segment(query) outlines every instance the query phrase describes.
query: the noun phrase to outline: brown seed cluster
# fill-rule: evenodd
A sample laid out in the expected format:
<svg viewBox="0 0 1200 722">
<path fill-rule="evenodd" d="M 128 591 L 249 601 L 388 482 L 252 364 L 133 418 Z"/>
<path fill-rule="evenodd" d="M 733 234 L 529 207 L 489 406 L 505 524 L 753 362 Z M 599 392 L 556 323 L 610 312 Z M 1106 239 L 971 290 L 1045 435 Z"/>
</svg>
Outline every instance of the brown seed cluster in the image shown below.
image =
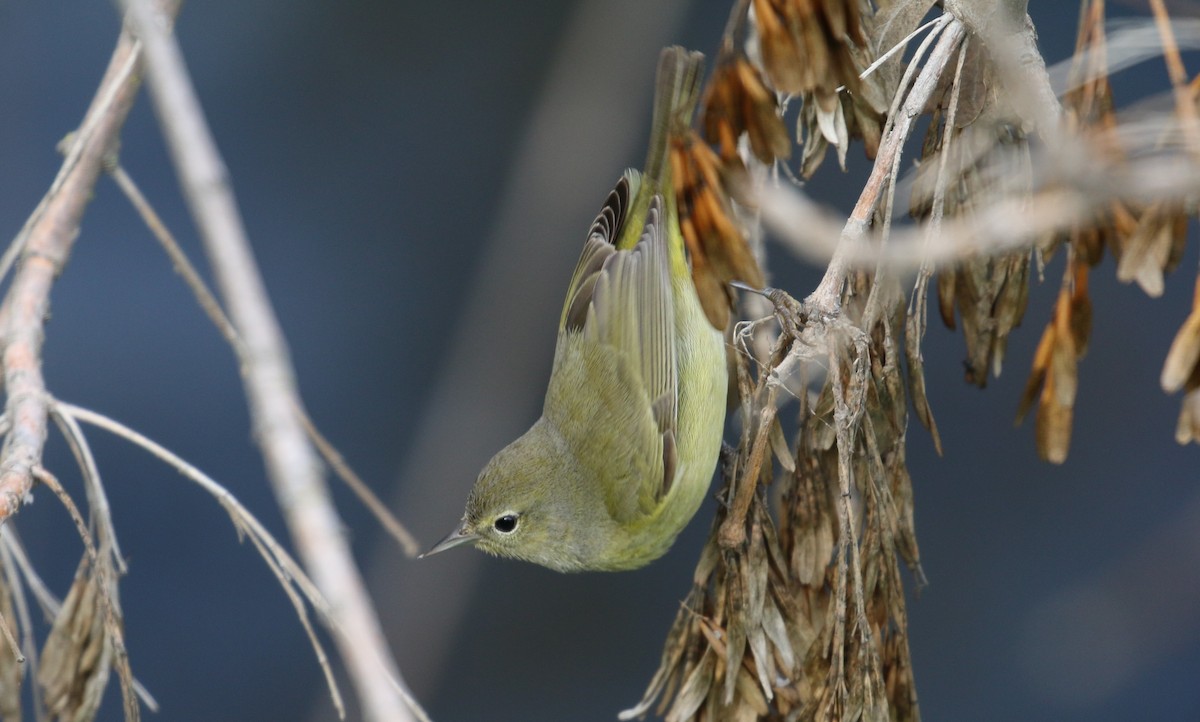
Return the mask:
<svg viewBox="0 0 1200 722">
<path fill-rule="evenodd" d="M 774 308 L 777 337 L 742 328 L 736 375 L 745 426 L 739 446 L 725 458 L 723 503 L 694 577 L 694 585 L 669 635 L 659 670 L 628 720 L 656 708 L 667 720 L 920 720 L 908 641 L 903 571 L 922 581 L 915 533 L 913 483 L 905 464 L 909 408 L 942 446 L 926 393 L 921 348 L 933 268 L 922 268 L 907 308 L 907 291 L 882 263 L 878 269 L 852 267 L 838 278 L 836 305 L 797 302 L 780 289 L 765 293 Z M 844 149 L 857 132 L 871 154 L 886 128 L 888 151 L 898 136 L 871 90 L 899 87 L 900 58 L 881 64 L 879 85 L 856 79 L 872 52 L 889 48 L 920 22 L 928 4 L 889 14 L 875 26 L 864 3 L 834 0 L 745 0 L 759 52 L 746 52 L 728 39 L 704 99 L 703 137 L 678 138 L 671 149 L 684 233 L 695 264 L 711 279 L 737 277 L 738 212 L 749 207 L 740 191 L 749 169 L 789 158 L 788 136 L 781 115 L 787 96 L 800 97 L 799 139 L 805 145 L 799 168 L 806 175 L 815 169 L 828 144 Z M 1086 354 L 1092 322 L 1089 276 L 1107 248 L 1118 262 L 1118 276 L 1161 294 L 1163 276 L 1177 264 L 1184 242 L 1185 214 L 1195 203 L 1112 200 L 1085 223 L 1041 241 L 1033 251 L 979 252 L 937 270 L 938 307 L 944 323 L 962 329 L 967 344 L 966 380 L 982 387 L 990 374 L 999 374 L 1010 334 L 1021 323 L 1028 302 L 1030 266 L 1062 248 L 1067 268 L 1020 404 L 1018 420 L 1036 409 L 1036 446 L 1043 459 L 1060 464 L 1069 452 L 1079 364 Z M 957 46 L 941 42 L 937 66 L 926 58 L 918 73 L 930 98 L 918 104 L 932 117 L 911 190 L 911 215 L 932 227 L 956 216 L 968 216 L 998 201 L 1019 205 L 1041 199 L 1033 194 L 1063 189 L 1043 173 L 1035 190 L 1029 142 L 985 44 L 969 33 Z M 1074 137 L 1091 137 L 1099 165 L 1119 172 L 1129 151 L 1119 143 L 1103 52 L 1103 2 L 1085 0 L 1074 90 L 1066 99 L 1064 129 Z M 1200 278 L 1191 315 L 1183 322 L 1162 372 L 1167 391 L 1185 390 L 1177 435 L 1181 442 L 1200 440 Z M 784 366 L 820 367 L 819 385 L 800 392 L 796 419 L 779 419 L 778 397 Z M 872 202 L 859 221 L 881 225 L 892 216 L 891 199 Z M 1197 115 L 1200 81 L 1175 87 Z M 726 310 L 723 281 L 697 288 Z M 935 86 L 925 71 L 944 66 Z M 1200 158 L 1200 125 L 1191 149 Z"/>
<path fill-rule="evenodd" d="M 738 157 L 737 140 L 744 132 L 748 137 L 751 150 L 760 162 L 771 165 L 776 159 L 785 160 L 791 156 L 792 141 L 783 122 L 776 94 L 765 85 L 761 71 L 743 57 L 736 57 L 717 66 L 709 83 L 703 102 L 703 124 L 705 136 L 719 147 L 721 158 L 728 162 Z"/>
<path fill-rule="evenodd" d="M 729 323 L 732 299 L 728 285 L 730 281 L 738 280 L 757 288 L 764 284 L 762 273 L 747 244 L 731 202 L 731 188 L 736 184 L 730 174 L 744 169 L 739 162 L 735 165 L 725 162 L 692 130 L 685 135 L 671 137 L 670 160 L 681 230 L 691 260 L 693 281 L 703 308 L 710 322 L 718 329 L 725 329 Z"/>
<path fill-rule="evenodd" d="M 856 330 L 854 324 L 835 319 L 821 333 L 840 340 L 823 359 L 831 373 L 818 397 L 800 397 L 799 430 L 789 444 L 777 414 L 778 387 L 771 372 L 818 322 L 781 290 L 770 293 L 781 333 L 774 345 L 772 360 L 753 377 L 745 356 L 739 355 L 736 369 L 747 432 L 722 466 L 728 492 L 694 576 L 693 587 L 668 636 L 660 666 L 640 704 L 622 715 L 627 720 L 654 709 L 667 720 L 731 720 L 920 719 L 907 636 L 901 561 L 921 579 L 913 519 L 912 479 L 907 472 L 904 449 L 908 408 L 901 362 L 902 311 L 878 320 L 868 335 Z M 859 319 L 870 302 L 870 278 L 863 274 L 848 313 Z M 772 519 L 763 488 L 771 488 L 779 506 L 778 525 Z M 848 426 L 860 430 L 851 439 Z"/>
<path fill-rule="evenodd" d="M 887 98 L 877 75 L 861 80 L 860 75 L 870 63 L 869 23 L 873 17 L 869 5 L 858 0 L 753 0 L 754 22 L 768 87 L 801 101 L 798 124 L 803 151 L 800 166 L 801 175 L 809 178 L 821 164 L 830 145 L 835 146 L 842 168 L 851 140 L 862 139 L 868 157 L 873 158 L 879 142 Z"/>
<path fill-rule="evenodd" d="M 756 27 L 761 45 L 763 64 L 773 87 L 781 92 L 793 95 L 811 94 L 824 110 L 831 111 L 837 102 L 838 89 L 844 86 L 853 92 L 857 89 L 859 69 L 851 52 L 851 46 L 865 46 L 867 41 L 858 0 L 753 0 Z"/>
<path fill-rule="evenodd" d="M 1177 267 L 1185 250 L 1188 215 L 1187 204 L 1176 201 L 1137 202 L 1115 198 L 1092 220 L 1046 240 L 1042 248 L 1047 254 L 1062 246 L 1069 247 L 1069 271 L 1038 349 L 1017 418 L 1025 416 L 1037 395 L 1038 405 L 1036 435 L 1039 454 L 1056 464 L 1065 460 L 1070 441 L 1073 402 L 1077 392 L 1076 363 L 1083 357 L 1091 324 L 1091 305 L 1087 295 L 1087 266 L 1097 266 L 1107 250 L 1117 261 L 1117 280 L 1136 283 L 1151 297 L 1163 294 L 1165 276 Z M 1111 172 L 1119 172 L 1128 164 L 1127 151 L 1118 138 L 1118 126 L 1107 69 L 1104 2 L 1090 0 L 1084 5 L 1071 74 L 1073 90 L 1064 97 L 1065 127 L 1071 133 L 1088 141 L 1094 155 Z M 1196 432 L 1200 409 L 1187 360 L 1188 325 L 1186 321 L 1169 354 L 1163 373 L 1163 388 L 1169 392 L 1187 389 L 1175 436 L 1180 443 L 1198 440 Z M 1168 66 L 1176 65 L 1176 127 L 1183 130 L 1185 148 L 1194 155 L 1200 154 L 1200 142 L 1186 131 L 1195 128 L 1196 107 L 1200 99 L 1200 75 L 1185 86 L 1177 49 L 1165 42 Z"/>
<path fill-rule="evenodd" d="M 1025 135 L 1001 119 L 999 107 L 989 97 L 985 54 L 968 50 L 961 76 L 954 87 L 948 87 L 931 110 L 932 118 L 922 148 L 910 205 L 910 214 L 917 219 L 930 219 L 934 213 L 934 199 L 940 191 L 942 217 L 967 216 L 984 204 L 1008 197 L 1028 197 L 1032 177 Z M 965 381 L 984 388 L 990 375 L 1000 375 L 1010 334 L 1021 324 L 1028 300 L 1030 255 L 1026 250 L 1003 253 L 980 253 L 937 270 L 938 311 L 945 326 L 953 330 L 961 324 L 967 355 L 964 364 Z"/>
</svg>

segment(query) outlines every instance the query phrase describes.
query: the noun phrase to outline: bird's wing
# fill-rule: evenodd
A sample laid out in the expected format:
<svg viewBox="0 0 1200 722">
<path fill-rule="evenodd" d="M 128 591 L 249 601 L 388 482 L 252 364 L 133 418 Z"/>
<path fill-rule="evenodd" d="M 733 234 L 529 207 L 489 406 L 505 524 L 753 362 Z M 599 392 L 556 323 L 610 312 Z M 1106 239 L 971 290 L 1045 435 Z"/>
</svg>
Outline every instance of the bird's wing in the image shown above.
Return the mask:
<svg viewBox="0 0 1200 722">
<path fill-rule="evenodd" d="M 559 343 L 544 412 L 573 450 L 588 448 L 595 457 L 580 460 L 594 467 L 614 518 L 621 520 L 649 513 L 670 488 L 676 470 L 677 368 L 670 266 L 660 198 L 651 201 L 640 241 L 630 250 L 615 250 L 611 241 L 619 235 L 630 197 L 629 176 L 621 180 L 593 225 L 571 283 L 560 326 Z"/>
</svg>

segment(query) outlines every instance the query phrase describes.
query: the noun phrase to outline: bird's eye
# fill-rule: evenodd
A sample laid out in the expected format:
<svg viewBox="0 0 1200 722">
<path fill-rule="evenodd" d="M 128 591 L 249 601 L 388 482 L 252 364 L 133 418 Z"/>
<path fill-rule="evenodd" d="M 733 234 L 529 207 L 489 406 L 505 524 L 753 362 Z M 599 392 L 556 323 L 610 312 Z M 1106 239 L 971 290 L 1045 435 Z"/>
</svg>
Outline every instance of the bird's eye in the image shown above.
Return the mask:
<svg viewBox="0 0 1200 722">
<path fill-rule="evenodd" d="M 497 518 L 493 524 L 495 530 L 504 534 L 509 534 L 515 531 L 518 525 L 518 518 L 516 514 L 506 514 Z"/>
</svg>

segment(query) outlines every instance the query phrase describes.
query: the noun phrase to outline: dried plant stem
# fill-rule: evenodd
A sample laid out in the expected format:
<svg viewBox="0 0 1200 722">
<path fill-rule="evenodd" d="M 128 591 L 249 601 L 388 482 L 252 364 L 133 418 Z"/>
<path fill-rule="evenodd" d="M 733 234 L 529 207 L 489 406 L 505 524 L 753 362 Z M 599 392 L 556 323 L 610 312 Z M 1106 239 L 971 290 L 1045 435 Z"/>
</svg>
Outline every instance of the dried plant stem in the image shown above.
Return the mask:
<svg viewBox="0 0 1200 722">
<path fill-rule="evenodd" d="M 302 426 L 322 456 L 333 470 L 335 474 L 345 482 L 367 508 L 401 546 L 407 556 L 414 559 L 421 550 L 416 539 L 396 518 L 366 483 L 346 462 L 342 456 L 316 427 L 311 418 L 302 406 L 296 405 L 295 412 Z"/>
<path fill-rule="evenodd" d="M 13 524 L 0 527 L 0 565 L 11 590 L 22 638 L 21 643 L 32 669 L 38 669 L 38 650 L 33 632 L 32 617 L 21 579 L 24 574 L 35 596 L 38 596 L 33 580 L 45 590 L 44 584 L 30 566 L 16 538 Z M 47 719 L 40 685 L 32 685 L 32 699 L 35 719 L 39 722 L 43 722 Z"/>
<path fill-rule="evenodd" d="M 16 662 L 23 665 L 26 661 L 26 657 L 22 654 L 20 645 L 17 641 L 7 620 L 0 614 L 0 630 L 11 651 Z"/>
<path fill-rule="evenodd" d="M 124 642 L 123 628 L 115 595 L 116 583 L 111 551 L 103 541 L 98 549 L 78 508 L 62 486 L 48 470 L 39 466 L 32 470 L 37 480 L 49 488 L 65 507 L 72 519 L 83 542 L 88 559 L 92 568 L 104 619 L 106 646 L 111 644 L 112 663 L 116 668 L 120 679 L 125 718 L 129 722 L 137 722 L 140 718 L 140 711 L 134 689 L 133 676 Z"/>
<path fill-rule="evenodd" d="M 832 315 L 839 309 L 842 287 L 850 267 L 850 248 L 862 244 L 872 216 L 889 182 L 894 183 L 893 170 L 898 156 L 911 131 L 914 122 L 924 109 L 965 30 L 961 23 L 952 19 L 939 26 L 935 26 L 917 51 L 918 59 L 936 36 L 938 41 L 906 95 L 898 94 L 897 101 L 903 96 L 903 104 L 889 114 L 889 120 L 871 174 L 857 203 L 840 235 L 837 248 L 819 285 L 806 300 L 817 313 Z M 908 75 L 917 65 L 915 58 L 900 87 L 906 87 Z"/>
<path fill-rule="evenodd" d="M 854 482 L 851 477 L 856 436 L 859 422 L 863 415 L 865 391 L 868 382 L 869 346 L 866 336 L 861 331 L 847 327 L 848 336 L 839 343 L 831 344 L 829 364 L 835 410 L 834 416 L 838 457 L 838 524 L 838 562 L 835 595 L 835 618 L 832 642 L 835 657 L 830 673 L 840 683 L 844 675 L 845 663 L 848 571 L 852 575 L 855 610 L 855 628 L 862 640 L 864 648 L 873 648 L 863 592 L 861 563 L 851 504 Z M 849 379 L 844 379 L 841 372 L 845 364 L 852 372 Z M 842 358 L 850 352 L 852 346 L 855 352 L 852 358 Z M 867 683 L 868 696 L 871 688 Z"/>
<path fill-rule="evenodd" d="M 720 528 L 719 537 L 721 545 L 726 548 L 734 548 L 742 546 L 746 540 L 746 517 L 758 485 L 760 474 L 769 444 L 770 433 L 778 411 L 776 400 L 779 384 L 772 384 L 767 387 L 766 397 L 760 408 L 758 424 L 748 462 L 737 487 L 735 496 L 731 501 L 728 513 Z"/>
<path fill-rule="evenodd" d="M 31 592 L 38 603 L 45 618 L 50 621 L 57 615 L 62 603 L 46 585 L 28 558 L 19 540 L 14 527 L 6 525 L 0 531 L 0 546 L 3 550 L 6 568 L 8 568 L 10 558 L 29 586 Z"/>
<path fill-rule="evenodd" d="M 336 640 L 358 692 L 367 720 L 403 720 L 424 715 L 407 694 L 322 478 L 317 456 L 294 412 L 300 403 L 284 339 L 272 310 L 245 233 L 227 175 L 190 80 L 179 47 L 147 0 L 123 0 L 131 23 L 146 49 L 148 80 L 155 108 L 183 189 L 231 317 L 246 347 L 242 370 L 257 439 L 263 451 L 270 478 L 297 547 L 319 587 L 332 604 Z"/>
<path fill-rule="evenodd" d="M 946 190 L 949 182 L 947 167 L 951 148 L 956 137 L 955 130 L 961 91 L 963 71 L 968 50 L 969 38 L 964 39 L 959 51 L 953 82 L 949 92 L 949 100 L 938 158 L 938 173 L 934 188 L 931 213 L 928 222 L 928 228 L 931 235 L 935 235 L 940 231 L 944 219 Z M 932 267 L 924 257 L 920 269 L 920 279 L 917 286 L 922 291 L 932 272 Z"/>
<path fill-rule="evenodd" d="M 0 450 L 0 524 L 16 513 L 32 488 L 34 470 L 40 463 L 46 435 L 47 415 L 40 358 L 51 288 L 68 257 L 105 157 L 113 146 L 140 86 L 140 76 L 136 71 L 141 47 L 129 32 L 122 32 L 103 78 L 78 131 L 68 142 L 66 157 L 53 184 L 0 263 L 0 268 L 18 258 L 18 268 L 0 314 L 0 340 L 3 344 L 4 385 L 7 392 L 5 412 L 13 425 Z M 163 12 L 173 15 L 178 5 L 172 2 Z"/>
<path fill-rule="evenodd" d="M 1182 130 L 1188 145 L 1188 150 L 1195 156 L 1200 157 L 1200 120 L 1198 116 L 1194 91 L 1189 85 L 1187 75 L 1167 10 L 1162 0 L 1149 0 L 1162 43 L 1164 57 L 1176 100 L 1176 111 L 1182 124 Z"/>
<path fill-rule="evenodd" d="M 136 184 L 114 157 L 108 167 L 108 172 L 151 231 L 171 260 L 175 269 L 179 273 L 209 319 L 235 351 L 240 360 L 245 354 L 241 339 L 219 302 L 211 292 L 170 231 Z"/>
<path fill-rule="evenodd" d="M 144 449 L 173 467 L 184 476 L 200 486 L 217 500 L 229 515 L 239 533 L 250 537 L 263 558 L 281 583 L 293 604 L 297 602 L 299 592 L 324 618 L 334 620 L 329 604 L 303 570 L 254 516 L 227 489 L 192 465 L 147 437 L 112 419 L 92 411 L 60 401 L 52 401 L 55 412 L 75 420 L 94 425 L 127 440 Z M 344 710 L 334 677 L 321 644 L 310 624 L 303 603 L 295 607 L 323 671 L 339 716 L 344 717 Z"/>
<path fill-rule="evenodd" d="M 117 567 L 118 572 L 125 573 L 126 567 L 115 534 L 115 526 L 112 521 L 110 506 L 100 478 L 99 470 L 89 445 L 77 422 L 72 418 L 59 412 L 57 407 L 52 407 L 50 411 L 61 432 L 66 439 L 80 469 L 87 491 L 90 511 L 95 522 L 100 537 L 106 546 L 111 547 L 111 556 Z"/>
</svg>

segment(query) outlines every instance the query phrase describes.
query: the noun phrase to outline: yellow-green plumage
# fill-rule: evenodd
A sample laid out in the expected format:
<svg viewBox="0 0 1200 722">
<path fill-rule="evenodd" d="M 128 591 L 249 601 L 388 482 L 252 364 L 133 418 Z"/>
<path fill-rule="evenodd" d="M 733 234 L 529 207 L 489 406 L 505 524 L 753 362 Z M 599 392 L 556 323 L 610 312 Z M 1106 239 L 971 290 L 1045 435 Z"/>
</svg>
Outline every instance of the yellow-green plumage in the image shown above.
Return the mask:
<svg viewBox="0 0 1200 722">
<path fill-rule="evenodd" d="M 727 379 L 723 336 L 707 321 L 693 287 L 678 222 L 668 160 L 669 134 L 687 128 L 698 94 L 701 56 L 669 47 L 660 59 L 651 141 L 645 173 L 627 171 L 594 222 L 569 287 L 560 322 L 555 358 L 541 418 L 523 435 L 499 453 L 486 465 L 470 494 L 461 525 L 430 553 L 470 541 L 488 553 L 528 560 L 561 571 L 633 569 L 663 555 L 703 501 L 718 457 L 724 420 Z"/>
</svg>

